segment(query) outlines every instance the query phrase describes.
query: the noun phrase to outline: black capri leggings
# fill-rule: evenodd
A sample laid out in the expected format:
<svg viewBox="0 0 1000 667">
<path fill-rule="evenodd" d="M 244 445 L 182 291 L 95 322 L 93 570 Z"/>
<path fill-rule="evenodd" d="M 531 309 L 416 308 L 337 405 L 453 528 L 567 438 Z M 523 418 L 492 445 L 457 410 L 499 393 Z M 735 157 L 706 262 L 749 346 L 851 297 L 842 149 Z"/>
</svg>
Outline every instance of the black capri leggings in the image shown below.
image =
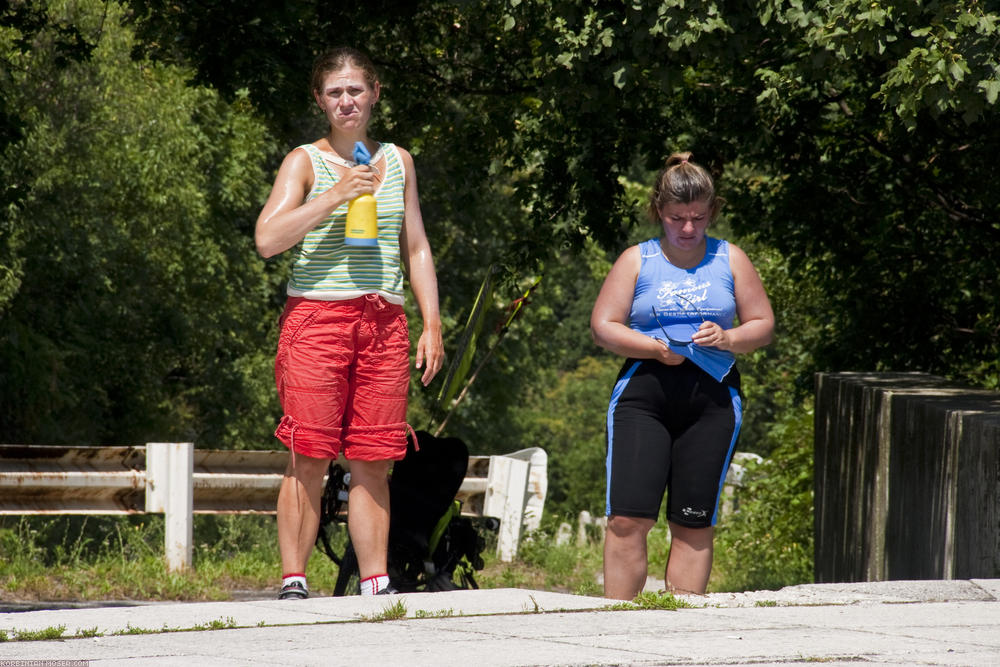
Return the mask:
<svg viewBox="0 0 1000 667">
<path fill-rule="evenodd" d="M 606 514 L 657 519 L 662 498 L 667 491 L 667 520 L 689 527 L 715 526 L 722 488 L 737 440 L 742 419 L 742 402 L 737 371 L 733 368 L 725 383 L 720 383 L 689 361 L 676 366 L 668 366 L 652 360 L 629 359 L 621 369 L 612 394 L 607 415 L 607 475 Z"/>
</svg>

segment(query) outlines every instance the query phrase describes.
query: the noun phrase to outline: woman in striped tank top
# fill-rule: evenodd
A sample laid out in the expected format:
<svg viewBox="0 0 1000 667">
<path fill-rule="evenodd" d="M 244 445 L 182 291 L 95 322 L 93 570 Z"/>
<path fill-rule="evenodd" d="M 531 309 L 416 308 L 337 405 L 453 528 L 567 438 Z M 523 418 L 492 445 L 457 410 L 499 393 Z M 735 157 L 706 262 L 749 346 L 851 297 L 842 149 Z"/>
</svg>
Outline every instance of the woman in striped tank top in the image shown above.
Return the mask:
<svg viewBox="0 0 1000 667">
<path fill-rule="evenodd" d="M 363 594 L 389 593 L 387 570 L 389 499 L 387 476 L 393 461 L 405 457 L 407 436 L 406 409 L 409 380 L 409 336 L 402 306 L 404 267 L 423 320 L 415 361 L 425 387 L 440 370 L 444 358 L 434 262 L 421 217 L 414 165 L 410 153 L 391 144 L 374 142 L 368 135 L 368 124 L 382 90 L 370 58 L 355 49 L 341 48 L 323 53 L 314 64 L 311 83 L 314 99 L 331 126 L 328 135 L 291 151 L 285 158 L 255 227 L 257 251 L 266 258 L 294 248 L 295 256 L 275 362 L 275 378 L 284 413 L 275 433 L 291 453 L 277 503 L 278 535 L 283 571 L 280 599 L 308 598 L 305 570 L 318 530 L 323 479 L 331 460 L 341 454 L 350 461 L 349 532 L 358 557 Z M 379 234 L 374 245 L 345 244 L 344 231 L 348 202 L 366 193 L 376 196 Z M 356 142 L 362 142 L 372 158 L 367 166 L 352 162 Z"/>
</svg>

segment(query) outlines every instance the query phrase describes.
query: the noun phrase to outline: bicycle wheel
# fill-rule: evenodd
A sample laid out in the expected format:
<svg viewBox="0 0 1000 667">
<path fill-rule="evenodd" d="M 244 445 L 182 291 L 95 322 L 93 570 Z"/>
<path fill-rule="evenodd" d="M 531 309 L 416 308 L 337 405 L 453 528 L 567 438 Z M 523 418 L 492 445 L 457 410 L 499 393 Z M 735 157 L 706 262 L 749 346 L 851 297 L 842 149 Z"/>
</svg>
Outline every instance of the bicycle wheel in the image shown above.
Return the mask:
<svg viewBox="0 0 1000 667">
<path fill-rule="evenodd" d="M 334 590 L 334 596 L 355 595 L 359 593 L 360 579 L 358 561 L 352 542 L 348 541 L 344 554 L 341 560 Z"/>
</svg>

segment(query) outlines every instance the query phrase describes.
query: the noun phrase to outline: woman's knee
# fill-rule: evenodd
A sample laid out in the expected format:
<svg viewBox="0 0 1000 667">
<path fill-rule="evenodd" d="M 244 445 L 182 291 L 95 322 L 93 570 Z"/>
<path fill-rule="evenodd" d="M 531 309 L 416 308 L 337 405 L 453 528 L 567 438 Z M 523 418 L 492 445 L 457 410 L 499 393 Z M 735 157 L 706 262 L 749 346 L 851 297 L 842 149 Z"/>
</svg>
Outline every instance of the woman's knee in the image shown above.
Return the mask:
<svg viewBox="0 0 1000 667">
<path fill-rule="evenodd" d="M 381 460 L 377 461 L 350 461 L 351 485 L 366 485 L 374 483 L 379 484 L 387 483 L 389 472 L 393 463 L 393 460 Z"/>
<path fill-rule="evenodd" d="M 285 476 L 296 478 L 303 482 L 314 481 L 318 478 L 321 479 L 326 473 L 330 464 L 330 459 L 309 457 L 301 454 L 290 456 L 286 467 Z"/>
<path fill-rule="evenodd" d="M 614 537 L 620 539 L 626 539 L 632 537 L 640 537 L 644 538 L 655 524 L 655 521 L 649 519 L 616 515 L 612 515 L 608 521 L 607 528 L 607 532 Z"/>
<path fill-rule="evenodd" d="M 708 527 L 690 527 L 670 522 L 671 542 L 684 545 L 693 550 L 701 550 L 712 548 L 714 537 L 714 528 L 710 526 Z"/>
</svg>

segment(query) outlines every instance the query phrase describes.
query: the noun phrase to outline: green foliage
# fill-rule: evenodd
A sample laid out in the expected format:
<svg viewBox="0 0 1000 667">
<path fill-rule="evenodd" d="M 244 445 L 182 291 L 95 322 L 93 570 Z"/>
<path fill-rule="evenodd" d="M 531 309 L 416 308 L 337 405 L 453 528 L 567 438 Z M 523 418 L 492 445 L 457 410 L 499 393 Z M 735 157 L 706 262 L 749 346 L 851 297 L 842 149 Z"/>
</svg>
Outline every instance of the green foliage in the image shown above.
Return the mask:
<svg viewBox="0 0 1000 667">
<path fill-rule="evenodd" d="M 788 412 L 771 430 L 769 437 L 775 441 L 771 456 L 758 466 L 748 466 L 746 485 L 736 495 L 736 511 L 723 517 L 716 529 L 715 552 L 715 566 L 710 586 L 713 591 L 735 591 L 776 589 L 784 586 L 813 582 L 813 547 L 812 410 L 804 408 L 794 412 Z"/>
<path fill-rule="evenodd" d="M 739 158 L 751 174 L 731 201 L 749 223 L 755 219 L 764 239 L 792 262 L 792 277 L 797 284 L 814 286 L 820 298 L 816 312 L 826 334 L 806 341 L 819 369 L 920 370 L 944 374 L 989 387 L 998 387 L 998 316 L 996 294 L 997 259 L 976 249 L 995 246 L 1000 238 L 997 191 L 987 185 L 996 177 L 995 161 L 987 157 L 998 150 L 997 107 L 988 94 L 997 81 L 997 14 L 981 2 L 929 3 L 896 2 L 873 7 L 869 2 L 820 2 L 808 11 L 793 3 L 773 6 L 764 25 L 774 39 L 758 56 L 773 63 L 754 72 L 760 84 L 758 118 L 766 133 Z"/>
<path fill-rule="evenodd" d="M 155 630 L 155 629 L 132 626 L 131 623 L 126 623 L 126 627 L 124 629 L 113 632 L 112 634 L 118 636 L 126 636 L 150 634 L 155 634 L 159 632 L 169 630 L 165 625 L 161 630 Z"/>
<path fill-rule="evenodd" d="M 57 600 L 74 599 L 226 600 L 236 592 L 276 590 L 281 576 L 274 518 L 269 516 L 228 516 L 196 515 L 194 529 L 194 560 L 191 572 L 167 574 L 163 558 L 163 522 L 161 517 L 103 517 L 82 523 L 71 517 L 19 517 L 0 520 L 0 587 L 13 599 Z M 582 546 L 556 545 L 547 519 L 543 530 L 524 537 L 516 563 L 499 562 L 494 546 L 483 551 L 486 567 L 475 575 L 480 587 L 516 587 L 594 595 L 602 594 L 597 577 L 602 565 L 602 545 L 595 541 Z M 315 549 L 308 565 L 310 588 L 315 595 L 332 595 L 338 568 L 324 554 Z M 341 554 L 346 544 L 346 531 L 336 531 L 332 536 L 333 551 Z M 80 539 L 87 543 L 82 549 L 75 545 Z"/>
<path fill-rule="evenodd" d="M 226 617 L 224 618 L 214 619 L 208 623 L 202 624 L 195 624 L 192 629 L 196 631 L 209 630 L 214 630 L 231 629 L 236 627 L 236 623 L 232 617 Z"/>
<path fill-rule="evenodd" d="M 950 374 L 986 386 L 998 386 L 996 258 L 973 249 L 995 245 L 1000 229 L 995 220 L 996 89 L 996 14 L 981 2 L 865 4 L 859 0 L 741 5 L 657 3 L 388 3 L 371 7 L 311 2 L 234 8 L 202 3 L 136 3 L 128 18 L 140 40 L 120 39 L 117 55 L 133 52 L 138 60 L 118 67 L 152 82 L 188 76 L 221 92 L 228 108 L 205 87 L 187 86 L 163 128 L 192 129 L 210 141 L 225 125 L 264 117 L 286 148 L 321 131 L 303 83 L 311 56 L 348 25 L 354 42 L 371 48 L 386 88 L 376 132 L 413 149 L 421 177 L 422 202 L 438 264 L 447 341 L 452 348 L 486 266 L 499 261 L 512 281 L 505 298 L 517 296 L 516 278 L 545 269 L 545 283 L 535 302 L 583 291 L 551 278 L 558 265 L 597 246 L 616 254 L 636 221 L 628 183 L 639 172 L 641 183 L 673 148 L 689 148 L 726 181 L 731 228 L 787 258 L 789 294 L 809 285 L 809 329 L 795 328 L 795 389 L 802 392 L 815 368 L 917 369 Z M 234 207 L 209 220 L 243 220 L 242 234 L 207 232 L 218 248 L 232 250 L 223 274 L 237 286 L 221 293 L 197 291 L 217 283 L 189 278 L 189 312 L 205 295 L 223 312 L 206 314 L 197 332 L 160 289 L 140 307 L 130 302 L 152 289 L 144 282 L 125 295 L 119 273 L 105 277 L 134 316 L 99 311 L 95 316 L 149 343 L 120 351 L 146 372 L 129 385 L 85 396 L 62 380 L 72 371 L 92 378 L 91 368 L 28 327 L 7 326 L 6 338 L 50 361 L 37 366 L 11 357 L 11 379 L 31 387 L 55 386 L 84 413 L 105 417 L 113 404 L 123 413 L 150 415 L 161 438 L 164 423 L 220 442 L 264 442 L 275 406 L 267 372 L 281 261 L 263 274 L 249 246 L 249 221 L 261 198 L 238 190 L 264 190 L 267 179 L 241 173 L 272 164 L 282 152 L 254 142 L 261 130 L 228 133 L 241 140 L 195 143 L 221 147 L 213 158 L 155 169 L 162 155 L 141 161 L 153 179 L 175 185 L 165 193 L 178 217 L 199 219 L 199 203 Z M 61 10 L 44 14 L 50 28 L 28 30 L 24 16 L 48 5 L 19 2 L 3 43 L 10 68 L 7 136 L 39 135 L 38 151 L 55 159 L 67 135 L 84 139 L 72 165 L 96 148 L 161 138 L 128 114 L 128 91 L 81 70 L 93 69 L 84 49 L 122 31 L 114 9 L 102 23 Z M 587 352 L 584 310 L 591 299 L 547 304 L 519 342 L 513 335 L 453 427 L 485 450 L 522 439 L 516 404 L 524 389 L 540 380 L 535 364 L 561 358 L 559 370 L 571 370 Z M 60 79 L 57 65 L 106 97 L 70 89 L 61 95 L 78 111 L 117 103 L 100 120 L 123 133 L 125 141 L 59 121 L 53 104 L 30 106 L 21 89 L 46 102 L 54 98 L 43 82 Z M 26 243 L 48 255 L 20 214 L 3 237 L 0 293 L 15 294 L 24 275 L 37 276 L 51 264 L 24 255 Z M 53 179 L 59 170 L 18 172 L 8 165 L 11 187 L 23 194 Z M 170 285 L 183 261 L 170 254 L 150 258 L 153 285 Z M 538 352 L 536 327 L 553 325 L 562 354 Z M 125 247 L 103 259 L 121 273 L 144 264 Z M 45 419 L 28 409 L 21 432 L 50 442 Z M 195 337 L 204 345 L 159 363 L 149 356 Z M 423 422 L 436 389 L 413 391 L 414 420 Z M 107 348 L 108 340 L 70 325 L 68 338 Z M 167 156 L 202 156 L 188 140 L 168 142 Z M 129 151 L 108 157 L 98 152 L 97 165 L 121 166 Z M 110 432 L 129 438 L 143 426 L 127 424 Z M 136 201 L 118 188 L 104 190 L 115 201 Z M 76 433 L 101 431 L 80 417 Z M 79 254 L 78 232 L 61 246 Z M 206 170 L 219 185 L 206 197 Z M 85 170 L 69 184 L 93 182 Z M 119 247 L 94 234 L 98 247 Z M 73 277 L 105 274 L 78 268 Z M 28 31 L 38 49 L 24 50 Z M 151 182 L 135 176 L 140 193 Z M 226 407 L 210 405 L 221 394 Z M 158 111 L 140 107 L 146 119 Z"/>
<path fill-rule="evenodd" d="M 441 618 L 454 616 L 454 610 L 450 608 L 436 611 L 437 612 L 430 612 L 421 609 L 415 610 L 414 615 L 415 618 Z"/>
<path fill-rule="evenodd" d="M 267 185 L 262 163 L 271 147 L 266 131 L 244 103 L 226 104 L 210 89 L 189 85 L 190 74 L 182 69 L 129 60 L 135 37 L 121 25 L 122 9 L 112 2 L 31 2 L 45 21 L 29 49 L 17 46 L 23 34 L 14 27 L 0 27 L 0 57 L 12 67 L 4 94 L 8 108 L 25 124 L 21 136 L 4 148 L 0 170 L 24 196 L 6 211 L 0 255 L 8 275 L 17 277 L 0 306 L 0 415 L 7 441 L 42 444 L 124 442 L 170 439 L 206 440 L 214 446 L 267 444 L 274 410 L 273 388 L 261 386 L 270 362 L 264 353 L 273 335 L 272 301 L 276 286 L 265 265 L 253 253 L 250 230 Z M 52 44 L 63 25 L 74 26 L 92 50 L 89 58 L 67 63 Z"/>
<path fill-rule="evenodd" d="M 461 338 L 458 342 L 456 358 L 448 368 L 442 383 L 442 388 L 437 401 L 438 411 L 446 411 L 459 393 L 459 389 L 465 382 L 472 367 L 472 360 L 475 354 L 477 346 L 477 341 L 481 333 L 485 314 L 491 309 L 494 297 L 493 280 L 495 271 L 490 267 L 475 300 Z"/>
<path fill-rule="evenodd" d="M 803 400 L 812 394 L 813 386 L 811 351 L 823 344 L 823 336 L 833 335 L 822 315 L 824 298 L 814 282 L 799 282 L 792 277 L 791 263 L 775 250 L 761 243 L 758 236 L 734 239 L 738 245 L 747 252 L 761 276 L 776 316 L 774 340 L 770 345 L 738 358 L 745 401 L 744 417 L 737 449 L 768 456 L 777 442 L 769 433 L 775 423 L 785 418 L 787 414 L 799 411 Z"/>
<path fill-rule="evenodd" d="M 167 573 L 163 558 L 164 532 L 163 517 L 150 516 L 126 517 L 8 517 L 0 520 L 0 587 L 15 599 L 81 599 L 228 600 L 233 590 L 276 590 L 281 574 L 275 522 L 272 516 L 195 515 L 193 569 L 183 573 Z M 310 589 L 321 595 L 332 595 L 338 567 L 319 551 L 315 549 L 309 563 Z M 346 542 L 346 530 L 332 535 L 332 548 L 342 553 Z"/>
<path fill-rule="evenodd" d="M 521 417 L 525 424 L 525 443 L 542 445 L 548 455 L 548 489 L 545 512 L 574 519 L 582 509 L 599 516 L 604 512 L 604 488 L 606 445 L 605 439 L 607 405 L 621 360 L 609 356 L 584 358 L 575 370 L 545 373 L 548 380 L 530 388 Z"/>
<path fill-rule="evenodd" d="M 524 588 L 538 590 L 551 590 L 582 595 L 602 595 L 602 589 L 596 578 L 602 567 L 602 547 L 600 543 L 590 542 L 581 546 L 574 544 L 557 544 L 554 538 L 556 521 L 550 517 L 543 519 L 543 528 L 523 537 L 520 545 L 517 559 L 512 563 L 502 563 L 490 549 L 484 554 L 485 568 L 476 576 L 481 588 Z"/>
</svg>

